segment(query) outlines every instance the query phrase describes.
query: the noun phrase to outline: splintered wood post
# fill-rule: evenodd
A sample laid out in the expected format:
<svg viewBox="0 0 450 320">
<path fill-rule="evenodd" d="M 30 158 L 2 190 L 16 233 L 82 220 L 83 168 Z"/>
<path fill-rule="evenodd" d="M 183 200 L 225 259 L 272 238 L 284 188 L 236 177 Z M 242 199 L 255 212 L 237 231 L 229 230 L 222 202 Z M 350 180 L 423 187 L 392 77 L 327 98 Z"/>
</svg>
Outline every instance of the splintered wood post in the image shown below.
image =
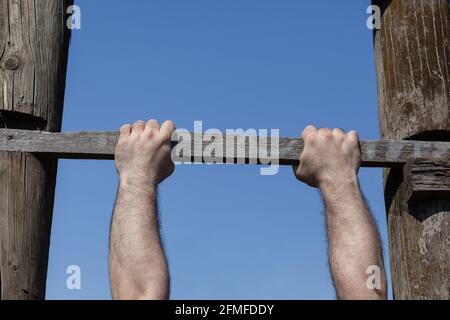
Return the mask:
<svg viewBox="0 0 450 320">
<path fill-rule="evenodd" d="M 435 141 L 450 141 L 450 21 L 448 0 L 375 0 L 373 4 L 381 6 L 382 12 L 381 29 L 375 32 L 374 44 L 378 85 L 380 129 L 383 139 L 409 139 Z M 441 193 L 441 189 L 447 189 L 449 181 L 449 161 L 433 163 L 431 159 L 408 164 L 404 169 L 388 169 L 384 170 L 385 186 L 385 197 L 388 221 L 391 268 L 394 297 L 398 299 L 450 299 L 450 196 Z M 416 192 L 416 198 L 410 191 Z"/>
<path fill-rule="evenodd" d="M 60 131 L 63 105 L 70 30 L 66 27 L 67 7 L 72 4 L 73 0 L 0 0 L 0 127 L 31 130 Z M 56 159 L 43 159 L 31 153 L 15 152 L 0 152 L 0 299 L 44 299 L 45 289 L 57 163 Z"/>
</svg>

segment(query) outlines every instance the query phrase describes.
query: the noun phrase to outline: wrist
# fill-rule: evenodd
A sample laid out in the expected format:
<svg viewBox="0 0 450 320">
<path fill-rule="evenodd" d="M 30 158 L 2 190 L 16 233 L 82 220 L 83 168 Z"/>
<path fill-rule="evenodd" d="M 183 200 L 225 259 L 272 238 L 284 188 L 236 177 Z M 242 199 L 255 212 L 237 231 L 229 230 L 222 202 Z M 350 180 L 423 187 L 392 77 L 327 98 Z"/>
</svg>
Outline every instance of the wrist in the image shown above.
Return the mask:
<svg viewBox="0 0 450 320">
<path fill-rule="evenodd" d="M 350 190 L 359 189 L 359 183 L 357 173 L 354 173 L 345 175 L 325 177 L 319 181 L 319 188 L 323 194 L 328 192 L 339 193 L 346 193 Z"/>
<path fill-rule="evenodd" d="M 137 176 L 139 177 L 134 176 L 134 177 L 123 175 L 119 175 L 119 184 L 120 188 L 125 189 L 134 188 L 139 188 L 145 190 L 156 190 L 158 186 L 158 184 L 155 179 L 153 179 L 150 177 L 145 177 Z"/>
</svg>

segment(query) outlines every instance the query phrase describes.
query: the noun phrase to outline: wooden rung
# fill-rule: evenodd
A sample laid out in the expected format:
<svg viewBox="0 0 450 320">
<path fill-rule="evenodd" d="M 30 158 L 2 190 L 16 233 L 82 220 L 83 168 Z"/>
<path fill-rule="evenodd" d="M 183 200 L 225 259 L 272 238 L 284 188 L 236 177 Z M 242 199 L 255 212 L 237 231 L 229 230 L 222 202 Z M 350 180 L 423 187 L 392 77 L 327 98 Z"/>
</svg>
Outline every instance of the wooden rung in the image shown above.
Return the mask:
<svg viewBox="0 0 450 320">
<path fill-rule="evenodd" d="M 38 154 L 43 157 L 65 159 L 113 159 L 115 149 L 118 139 L 118 132 L 76 132 L 54 133 L 9 129 L 0 129 L 0 151 L 21 152 L 26 152 Z M 401 167 L 409 160 L 419 158 L 425 159 L 446 160 L 450 159 L 450 142 L 436 142 L 404 140 L 391 141 L 360 141 L 363 167 Z M 294 138 L 279 138 L 279 165 L 290 165 L 298 163 L 298 159 L 303 149 L 303 140 Z M 242 143 L 235 140 L 234 147 L 246 149 L 244 162 L 249 163 L 256 159 L 248 155 L 249 139 L 243 139 Z M 227 138 L 233 139 L 233 136 L 224 136 L 224 151 L 226 144 Z M 204 142 L 200 143 L 203 149 L 212 142 Z M 267 151 L 270 157 L 270 138 L 269 136 Z M 191 159 L 197 162 L 205 162 L 201 159 Z M 238 161 L 237 157 L 233 156 L 234 163 Z M 198 150 L 201 146 L 197 145 L 193 149 Z M 261 139 L 257 138 L 258 144 Z"/>
</svg>

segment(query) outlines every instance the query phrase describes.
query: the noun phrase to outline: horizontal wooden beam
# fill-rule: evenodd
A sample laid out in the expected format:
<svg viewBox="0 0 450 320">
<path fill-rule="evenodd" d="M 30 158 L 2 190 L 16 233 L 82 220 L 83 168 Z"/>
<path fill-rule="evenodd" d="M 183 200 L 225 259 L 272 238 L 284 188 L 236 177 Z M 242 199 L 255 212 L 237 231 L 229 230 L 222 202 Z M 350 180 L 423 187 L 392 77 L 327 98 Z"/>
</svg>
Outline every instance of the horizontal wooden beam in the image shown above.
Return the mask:
<svg viewBox="0 0 450 320">
<path fill-rule="evenodd" d="M 70 159 L 113 159 L 115 149 L 118 139 L 118 132 L 76 132 L 54 133 L 24 130 L 0 129 L 0 151 L 21 152 L 33 153 L 47 158 Z M 450 142 L 435 142 L 402 140 L 400 141 L 361 141 L 362 166 L 369 167 L 398 167 L 404 165 L 409 159 L 423 159 L 446 160 L 450 159 Z M 240 139 L 236 136 L 223 136 L 223 150 L 232 147 L 236 150 L 245 151 L 245 156 L 232 155 L 230 160 L 236 163 L 261 163 L 265 163 L 269 160 L 278 160 L 280 165 L 290 165 L 298 163 L 298 159 L 303 149 L 303 140 L 293 138 L 279 138 L 278 146 L 279 156 L 271 156 L 271 138 L 264 139 L 260 137 Z M 192 154 L 202 155 L 201 151 L 211 144 L 211 138 L 207 135 L 189 133 L 193 140 L 198 142 L 192 146 Z M 195 162 L 207 162 L 202 156 L 190 159 Z M 266 147 L 265 140 L 267 140 L 267 148 L 263 148 L 264 153 L 270 156 L 262 156 L 257 150 L 262 150 L 261 146 Z M 174 146 L 178 143 L 174 141 Z M 231 144 L 226 142 L 231 140 Z M 256 140 L 257 144 L 253 144 Z"/>
</svg>

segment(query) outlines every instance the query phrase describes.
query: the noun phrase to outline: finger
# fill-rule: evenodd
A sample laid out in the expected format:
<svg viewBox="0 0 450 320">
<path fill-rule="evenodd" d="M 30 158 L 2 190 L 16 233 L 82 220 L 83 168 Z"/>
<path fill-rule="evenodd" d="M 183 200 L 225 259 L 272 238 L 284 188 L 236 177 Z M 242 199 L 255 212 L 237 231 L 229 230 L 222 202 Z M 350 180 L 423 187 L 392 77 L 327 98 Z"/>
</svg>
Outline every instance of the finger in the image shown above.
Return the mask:
<svg viewBox="0 0 450 320">
<path fill-rule="evenodd" d="M 346 135 L 350 138 L 355 138 L 359 140 L 359 135 L 357 131 L 353 130 L 349 131 Z"/>
<path fill-rule="evenodd" d="M 333 134 L 344 135 L 345 135 L 345 133 L 343 129 L 339 128 L 335 128 L 334 130 L 333 128 Z"/>
<path fill-rule="evenodd" d="M 346 135 L 344 131 L 340 128 L 334 128 L 332 132 L 334 136 L 342 139 L 346 137 Z"/>
<path fill-rule="evenodd" d="M 130 124 L 126 124 L 122 126 L 119 131 L 120 132 L 120 136 L 122 137 L 126 137 L 130 135 L 131 133 L 132 128 Z"/>
<path fill-rule="evenodd" d="M 161 127 L 160 130 L 161 135 L 162 135 L 167 138 L 171 138 L 173 133 L 176 129 L 176 128 L 174 124 L 171 120 L 168 120 L 164 122 Z"/>
<path fill-rule="evenodd" d="M 331 129 L 324 127 L 322 129 L 321 127 L 318 131 L 319 134 L 331 135 L 332 133 Z"/>
<path fill-rule="evenodd" d="M 318 131 L 318 139 L 323 139 L 328 140 L 333 138 L 333 134 L 331 130 L 332 129 L 327 128 L 323 127 L 325 128 L 320 128 Z"/>
<path fill-rule="evenodd" d="M 149 134 L 154 130 L 159 132 L 160 128 L 160 125 L 158 121 L 154 119 L 150 119 L 146 124 L 145 129 L 145 133 L 148 134 Z"/>
<path fill-rule="evenodd" d="M 160 130 L 160 124 L 157 119 L 152 119 L 147 122 L 147 125 L 154 129 Z"/>
<path fill-rule="evenodd" d="M 132 130 L 131 132 L 132 134 L 137 133 L 142 133 L 144 130 L 145 126 L 145 122 L 142 120 L 140 120 L 136 122 L 132 125 Z"/>
<path fill-rule="evenodd" d="M 303 131 L 301 135 L 302 139 L 304 139 L 311 134 L 316 133 L 317 133 L 317 129 L 316 127 L 312 125 L 308 125 Z"/>
<path fill-rule="evenodd" d="M 357 131 L 353 130 L 349 131 L 346 135 L 350 141 L 354 142 L 358 142 L 359 140 L 359 135 Z"/>
</svg>

